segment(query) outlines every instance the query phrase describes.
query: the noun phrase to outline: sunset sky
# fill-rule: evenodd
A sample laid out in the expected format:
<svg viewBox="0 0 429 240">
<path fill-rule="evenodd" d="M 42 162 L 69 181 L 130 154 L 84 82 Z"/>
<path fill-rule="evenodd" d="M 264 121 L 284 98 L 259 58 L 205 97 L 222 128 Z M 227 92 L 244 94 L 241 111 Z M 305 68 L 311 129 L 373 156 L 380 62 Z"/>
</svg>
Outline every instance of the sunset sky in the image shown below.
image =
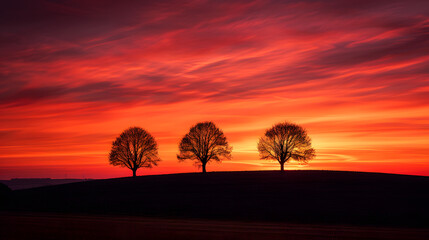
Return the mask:
<svg viewBox="0 0 429 240">
<path fill-rule="evenodd" d="M 201 171 L 190 162 L 179 163 L 176 157 L 179 141 L 192 125 L 200 121 L 214 121 L 224 132 L 233 148 L 233 159 L 208 165 L 208 171 L 257 170 L 279 169 L 278 163 L 259 159 L 256 144 L 263 131 L 278 122 L 290 121 L 301 125 L 307 129 L 318 157 L 305 166 L 290 161 L 285 169 L 324 169 L 429 175 L 429 1 L 376 1 L 372 0 L 340 1 L 189 1 L 116 1 L 47 1 L 4 1 L 0 11 L 0 179 L 31 177 L 74 178 L 104 178 L 130 176 L 130 170 L 109 165 L 108 156 L 112 142 L 122 131 L 131 126 L 139 126 L 150 132 L 157 140 L 162 161 L 157 168 L 139 170 L 137 175 Z"/>
</svg>

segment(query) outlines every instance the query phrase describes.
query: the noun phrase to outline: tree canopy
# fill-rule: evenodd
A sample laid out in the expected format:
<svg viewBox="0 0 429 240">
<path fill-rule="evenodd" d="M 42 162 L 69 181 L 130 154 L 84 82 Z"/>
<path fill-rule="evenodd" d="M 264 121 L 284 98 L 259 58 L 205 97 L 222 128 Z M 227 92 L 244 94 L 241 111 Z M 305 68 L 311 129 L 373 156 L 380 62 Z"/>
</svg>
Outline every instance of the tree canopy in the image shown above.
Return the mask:
<svg viewBox="0 0 429 240">
<path fill-rule="evenodd" d="M 188 159 L 195 161 L 197 164 L 202 166 L 202 172 L 205 173 L 207 163 L 211 161 L 220 161 L 223 159 L 231 159 L 231 151 L 232 149 L 229 145 L 223 131 L 218 128 L 213 122 L 201 122 L 191 127 L 189 131 L 182 139 L 179 145 L 179 149 L 180 153 L 177 155 L 178 161 L 184 161 Z"/>
<path fill-rule="evenodd" d="M 160 159 L 158 155 L 158 148 L 157 143 L 152 135 L 145 130 L 139 127 L 131 127 L 120 134 L 113 143 L 109 157 L 109 161 L 111 165 L 117 166 L 126 167 L 133 171 L 133 177 L 137 176 L 136 175 L 137 169 L 144 167 L 149 168 L 156 166 Z"/>
<path fill-rule="evenodd" d="M 284 164 L 291 159 L 298 161 L 305 162 L 314 158 L 315 156 L 315 151 L 311 145 L 311 140 L 305 129 L 298 125 L 287 122 L 282 123 L 278 123 L 271 128 L 266 130 L 264 136 L 260 138 L 258 145 L 258 149 L 261 159 L 268 159 L 277 160 L 281 166 L 281 171 L 284 171 Z"/>
</svg>

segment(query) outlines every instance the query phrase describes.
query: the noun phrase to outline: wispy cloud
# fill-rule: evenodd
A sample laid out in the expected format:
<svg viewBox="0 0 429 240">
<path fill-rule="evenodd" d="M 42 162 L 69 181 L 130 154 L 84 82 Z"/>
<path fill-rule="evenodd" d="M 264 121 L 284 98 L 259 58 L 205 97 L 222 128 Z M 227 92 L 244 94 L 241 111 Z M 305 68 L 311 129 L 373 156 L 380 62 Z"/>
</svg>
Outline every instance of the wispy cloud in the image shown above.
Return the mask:
<svg viewBox="0 0 429 240">
<path fill-rule="evenodd" d="M 189 126 L 199 120 L 213 120 L 226 130 L 232 145 L 239 149 L 252 149 L 264 129 L 279 121 L 294 121 L 307 127 L 321 153 L 316 161 L 307 167 L 429 174 L 429 164 L 422 163 L 428 156 L 424 142 L 429 130 L 429 77 L 429 4 L 425 1 L 240 1 L 187 1 L 179 4 L 175 1 L 8 1 L 0 11 L 0 156 L 4 156 L 0 162 L 0 177 L 11 177 L 23 172 L 23 168 L 38 165 L 38 171 L 25 172 L 32 176 L 54 174 L 53 166 L 62 159 L 73 167 L 78 168 L 94 160 L 99 168 L 110 169 L 104 156 L 96 155 L 89 157 L 84 153 L 108 152 L 113 138 L 131 124 L 148 128 L 159 140 L 163 161 L 157 172 L 178 172 L 193 169 L 175 161 L 176 144 Z M 250 152 L 236 152 L 228 169 L 256 169 L 259 155 Z M 122 175 L 121 170 L 107 170 L 105 177 Z M 86 176 L 94 175 L 95 167 L 87 167 Z M 404 154 L 396 149 L 414 149 L 412 154 Z M 376 153 L 369 155 L 358 149 L 374 149 Z M 213 169 L 226 169 L 217 164 Z M 47 170 L 40 170 L 40 161 Z M 53 156 L 44 160 L 40 156 Z"/>
</svg>

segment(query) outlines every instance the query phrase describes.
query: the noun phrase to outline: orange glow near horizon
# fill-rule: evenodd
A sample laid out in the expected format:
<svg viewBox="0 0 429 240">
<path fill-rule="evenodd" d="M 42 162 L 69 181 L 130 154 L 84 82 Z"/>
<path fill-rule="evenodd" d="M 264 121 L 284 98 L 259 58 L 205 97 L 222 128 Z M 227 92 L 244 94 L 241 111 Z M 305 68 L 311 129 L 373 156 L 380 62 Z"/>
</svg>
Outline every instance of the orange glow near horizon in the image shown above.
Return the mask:
<svg viewBox="0 0 429 240">
<path fill-rule="evenodd" d="M 138 175 L 200 171 L 191 162 L 179 163 L 176 158 L 178 142 L 191 126 L 200 121 L 213 121 L 223 130 L 233 148 L 233 159 L 208 165 L 208 171 L 279 170 L 279 163 L 260 160 L 256 147 L 258 139 L 266 129 L 279 122 L 290 121 L 306 127 L 318 156 L 306 166 L 290 161 L 285 169 L 318 169 L 379 172 L 424 175 L 429 177 L 429 5 L 421 2 L 385 1 L 301 1 L 284 3 L 276 1 L 225 2 L 217 1 L 194 1 L 184 4 L 131 1 L 112 2 L 92 1 L 73 1 L 67 4 L 33 1 L 26 8 L 8 2 L 0 36 L 0 179 L 19 177 L 82 178 L 104 178 L 130 176 L 130 170 L 108 165 L 107 157 L 113 140 L 129 126 L 139 126 L 149 131 L 157 140 L 162 161 L 158 167 L 138 170 Z"/>
</svg>

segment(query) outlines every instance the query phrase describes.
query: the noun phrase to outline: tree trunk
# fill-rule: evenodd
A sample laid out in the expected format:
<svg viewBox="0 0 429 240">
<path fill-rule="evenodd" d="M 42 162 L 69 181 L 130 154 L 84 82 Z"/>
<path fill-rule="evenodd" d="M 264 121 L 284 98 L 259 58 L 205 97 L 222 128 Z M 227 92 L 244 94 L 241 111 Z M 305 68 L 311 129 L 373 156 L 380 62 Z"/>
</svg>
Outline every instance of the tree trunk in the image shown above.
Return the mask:
<svg viewBox="0 0 429 240">
<path fill-rule="evenodd" d="M 284 163 L 280 163 L 281 167 L 281 172 L 284 172 L 284 164 L 286 163 L 282 162 Z"/>
<path fill-rule="evenodd" d="M 137 169 L 133 169 L 132 172 L 133 170 L 133 177 L 137 177 L 136 176 Z"/>
<path fill-rule="evenodd" d="M 206 173 L 206 163 L 202 163 L 202 173 Z"/>
</svg>

